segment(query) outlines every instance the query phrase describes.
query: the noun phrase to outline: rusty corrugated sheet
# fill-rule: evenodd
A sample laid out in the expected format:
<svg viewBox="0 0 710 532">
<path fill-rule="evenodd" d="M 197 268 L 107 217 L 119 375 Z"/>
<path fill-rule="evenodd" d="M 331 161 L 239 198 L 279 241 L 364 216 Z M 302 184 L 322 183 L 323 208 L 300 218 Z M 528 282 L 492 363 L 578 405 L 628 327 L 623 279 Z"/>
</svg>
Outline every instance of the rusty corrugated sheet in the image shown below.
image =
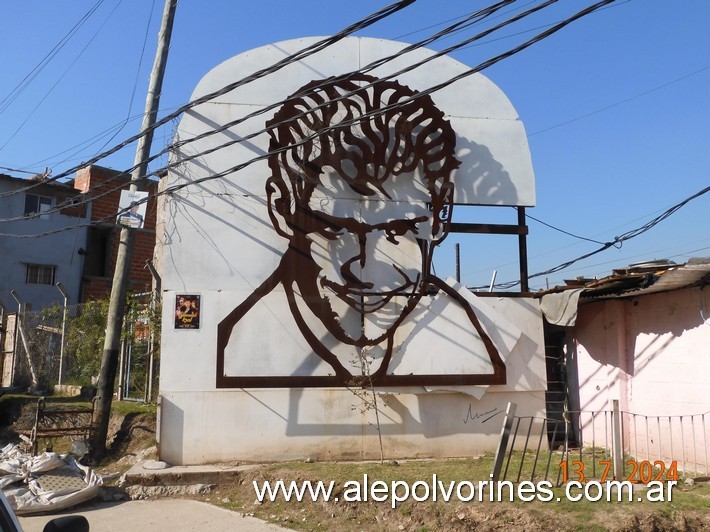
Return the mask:
<svg viewBox="0 0 710 532">
<path fill-rule="evenodd" d="M 678 265 L 668 261 L 656 261 L 631 265 L 626 268 L 614 269 L 612 275 L 596 280 L 585 279 L 578 281 L 571 281 L 567 287 L 558 287 L 542 293 L 558 292 L 567 289 L 584 287 L 584 291 L 581 297 L 587 299 L 591 298 L 600 299 L 634 297 L 647 294 L 680 289 L 703 284 L 710 283 L 710 258 L 692 258 L 685 264 Z"/>
</svg>

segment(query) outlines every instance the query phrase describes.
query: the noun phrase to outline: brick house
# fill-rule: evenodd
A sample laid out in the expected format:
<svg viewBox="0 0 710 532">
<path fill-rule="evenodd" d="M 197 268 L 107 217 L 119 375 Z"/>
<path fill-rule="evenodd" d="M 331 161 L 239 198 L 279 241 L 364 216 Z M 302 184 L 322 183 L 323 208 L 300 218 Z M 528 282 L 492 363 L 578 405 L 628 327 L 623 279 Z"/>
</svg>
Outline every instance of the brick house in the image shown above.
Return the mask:
<svg viewBox="0 0 710 532">
<path fill-rule="evenodd" d="M 74 180 L 73 186 L 82 193 L 89 194 L 90 207 L 90 221 L 94 223 L 89 227 L 84 250 L 84 265 L 79 300 L 83 302 L 107 295 L 110 291 L 117 253 L 120 228 L 115 225 L 115 216 L 118 209 L 121 191 L 128 188 L 130 179 L 128 174 L 96 165 L 90 165 L 78 171 Z M 135 244 L 131 262 L 129 290 L 135 292 L 150 291 L 152 282 L 151 272 L 146 268 L 146 262 L 153 257 L 153 250 L 155 245 L 156 203 L 154 198 L 150 198 L 147 204 L 146 215 L 143 228 L 136 230 Z M 145 190 L 154 191 L 157 187 L 157 182 L 151 181 Z"/>
</svg>

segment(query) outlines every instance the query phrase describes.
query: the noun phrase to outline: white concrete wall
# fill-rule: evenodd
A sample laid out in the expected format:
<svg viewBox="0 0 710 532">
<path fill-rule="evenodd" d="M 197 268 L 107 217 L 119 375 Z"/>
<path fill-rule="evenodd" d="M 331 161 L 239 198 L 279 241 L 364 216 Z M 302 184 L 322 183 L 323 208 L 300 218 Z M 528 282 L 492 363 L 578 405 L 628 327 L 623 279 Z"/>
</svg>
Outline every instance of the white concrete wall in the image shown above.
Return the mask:
<svg viewBox="0 0 710 532">
<path fill-rule="evenodd" d="M 263 134 L 206 155 L 205 151 L 261 129 L 276 111 L 272 110 L 225 131 L 178 148 L 176 158 L 185 161 L 170 172 L 162 187 L 188 185 L 165 198 L 163 235 L 158 237 L 161 274 L 164 293 L 161 363 L 160 457 L 172 464 L 193 464 L 235 460 L 321 459 L 376 458 L 380 456 L 373 409 L 363 409 L 358 395 L 344 388 L 216 389 L 217 325 L 277 268 L 288 242 L 275 232 L 267 213 L 265 181 L 270 171 L 264 159 L 214 180 L 210 178 L 268 152 L 268 138 Z M 541 313 L 532 299 L 474 297 L 469 295 L 485 328 L 503 355 L 507 371 L 507 385 L 481 386 L 384 388 L 377 391 L 385 454 L 389 457 L 432 456 L 460 456 L 495 448 L 507 402 L 517 401 L 519 415 L 544 415 L 546 380 Z M 456 155 L 463 165 L 454 174 L 455 202 L 488 205 L 534 205 L 534 181 L 524 129 L 506 95 L 485 77 L 477 74 L 431 96 L 457 132 Z M 176 140 L 184 141 L 285 98 L 310 81 L 360 68 L 374 59 L 401 50 L 405 45 L 376 39 L 347 39 L 308 59 L 188 111 L 180 125 Z M 253 370 L 263 356 L 293 364 L 287 355 L 300 349 L 303 341 L 286 305 L 271 305 L 266 319 L 250 330 L 255 342 L 240 352 L 254 360 Z M 230 59 L 205 76 L 193 95 L 193 99 L 218 89 L 315 41 L 302 39 L 259 48 Z M 444 58 L 398 78 L 399 82 L 421 91 L 468 68 L 449 58 Z M 174 297 L 182 292 L 201 295 L 200 329 L 193 330 L 174 329 Z M 451 348 L 475 355 L 475 346 L 438 342 L 433 333 L 427 341 L 426 356 L 448 355 Z M 404 58 L 371 73 L 381 77 L 402 67 Z M 432 51 L 420 50 L 408 57 L 409 62 L 432 56 Z M 422 299 L 427 309 L 437 309 L 435 300 Z"/>
<path fill-rule="evenodd" d="M 310 457 L 317 460 L 345 460 L 378 459 L 380 454 L 374 409 L 367 409 L 361 414 L 361 402 L 352 392 L 341 389 L 257 390 L 197 392 L 161 392 L 161 418 L 160 457 L 172 464 L 199 464 L 231 461 L 300 460 Z M 468 456 L 496 449 L 506 407 L 512 394 L 489 392 L 480 400 L 461 394 L 434 393 L 428 394 L 378 394 L 379 412 L 385 458 Z M 517 393 L 518 415 L 544 416 L 544 391 Z"/>
<path fill-rule="evenodd" d="M 167 303 L 163 308 L 160 390 L 160 457 L 171 464 L 196 464 L 235 460 L 281 460 L 311 457 L 315 459 L 344 459 L 379 458 L 379 449 L 373 409 L 362 408 L 361 401 L 354 392 L 340 388 L 314 389 L 250 389 L 218 390 L 215 386 L 217 317 L 211 291 L 205 291 L 203 299 L 203 313 L 200 331 L 172 331 L 173 309 Z M 426 389 L 419 387 L 378 390 L 383 446 L 388 457 L 465 456 L 475 452 L 495 450 L 507 404 L 511 400 L 518 404 L 517 416 L 545 416 L 546 373 L 540 311 L 534 299 L 485 297 L 486 303 L 518 325 L 524 334 L 506 360 L 509 384 L 484 387 L 459 387 L 455 393 L 447 393 L 444 387 Z M 164 292 L 164 301 L 174 301 L 175 291 Z"/>
</svg>

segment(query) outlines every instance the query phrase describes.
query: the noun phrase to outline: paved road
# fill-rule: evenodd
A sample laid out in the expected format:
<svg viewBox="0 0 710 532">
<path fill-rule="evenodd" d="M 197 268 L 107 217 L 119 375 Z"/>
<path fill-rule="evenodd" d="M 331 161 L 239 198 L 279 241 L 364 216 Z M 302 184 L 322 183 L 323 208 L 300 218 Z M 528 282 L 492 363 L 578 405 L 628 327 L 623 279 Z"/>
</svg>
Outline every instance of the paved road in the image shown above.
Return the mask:
<svg viewBox="0 0 710 532">
<path fill-rule="evenodd" d="M 143 500 L 114 503 L 93 503 L 82 505 L 75 512 L 68 511 L 60 514 L 31 516 L 19 518 L 25 532 L 41 532 L 48 521 L 61 515 L 83 514 L 89 521 L 91 532 L 114 532 L 118 530 L 161 532 L 208 530 L 212 532 L 231 532 L 235 530 L 242 532 L 272 532 L 284 529 L 252 517 L 244 517 L 239 513 L 223 509 L 209 504 L 191 500 L 177 499 L 160 499 L 156 500 Z"/>
</svg>

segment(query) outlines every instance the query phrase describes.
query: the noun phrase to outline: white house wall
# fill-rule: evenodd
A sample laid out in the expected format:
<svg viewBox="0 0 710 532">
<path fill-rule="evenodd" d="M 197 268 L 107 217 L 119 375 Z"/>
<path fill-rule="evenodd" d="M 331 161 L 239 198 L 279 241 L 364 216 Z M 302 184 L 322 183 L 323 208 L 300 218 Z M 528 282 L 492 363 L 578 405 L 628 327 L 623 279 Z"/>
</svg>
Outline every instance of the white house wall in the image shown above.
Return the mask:
<svg viewBox="0 0 710 532">
<path fill-rule="evenodd" d="M 361 401 L 351 392 L 337 389 L 265 390 L 186 392 L 161 391 L 160 457 L 172 464 L 202 464 L 241 460 L 249 461 L 314 459 L 319 460 L 378 459 L 380 455 L 374 411 L 363 407 Z M 468 456 L 495 449 L 499 440 L 503 416 L 512 394 L 489 392 L 480 400 L 461 394 L 438 393 L 422 394 L 387 394 L 378 396 L 379 412 L 384 454 L 386 458 Z M 544 416 L 544 391 L 515 393 L 518 406 L 516 414 L 520 416 Z"/>
<path fill-rule="evenodd" d="M 207 151 L 260 130 L 276 111 L 272 110 L 225 131 L 178 147 L 173 160 L 179 163 L 161 185 L 162 189 L 189 184 L 167 196 L 164 205 L 164 233 L 158 254 L 164 293 L 160 388 L 160 458 L 174 464 L 192 464 L 234 460 L 273 460 L 309 457 L 337 459 L 379 457 L 379 449 L 372 408 L 364 408 L 357 393 L 345 388 L 217 388 L 217 326 L 238 304 L 246 300 L 278 267 L 288 243 L 275 232 L 268 210 L 265 183 L 270 171 L 265 158 L 238 170 L 231 170 L 268 152 L 268 137 L 263 134 L 211 153 Z M 470 304 L 501 353 L 508 373 L 505 385 L 383 387 L 376 390 L 385 452 L 389 457 L 426 456 L 460 456 L 495 448 L 507 402 L 518 402 L 518 415 L 544 415 L 546 380 L 541 314 L 535 301 L 523 298 L 476 297 L 450 280 L 448 286 Z M 455 202 L 485 205 L 535 205 L 534 182 L 524 129 L 507 97 L 493 83 L 478 73 L 430 96 L 457 133 L 456 156 L 463 163 L 455 173 Z M 375 39 L 353 38 L 344 40 L 315 55 L 188 111 L 180 124 L 176 140 L 181 142 L 280 101 L 308 82 L 360 68 L 379 57 L 401 51 L 405 44 Z M 288 366 L 298 357 L 313 356 L 315 373 L 319 362 L 292 325 L 288 307 L 263 298 L 264 318 L 250 329 L 249 370 L 257 374 L 279 360 L 286 375 L 305 370 Z M 256 49 L 230 59 L 207 74 L 193 94 L 193 100 L 267 66 L 317 40 L 299 39 Z M 423 68 L 397 77 L 398 81 L 420 91 L 467 70 L 465 65 L 443 57 Z M 199 329 L 175 330 L 175 300 L 177 294 L 199 294 L 201 303 Z M 434 52 L 419 50 L 371 73 L 380 77 L 418 59 L 430 57 Z M 442 345 L 433 333 L 424 351 L 434 358 Z M 457 332 L 454 318 L 441 326 L 449 339 Z M 438 309 L 437 296 L 421 300 L 425 308 Z M 468 347 L 460 340 L 447 347 L 464 353 Z M 452 357 L 448 367 L 453 370 L 461 358 Z M 277 286 L 268 296 L 279 296 L 283 290 Z M 475 362 L 467 361 L 466 371 L 475 371 Z"/>
<path fill-rule="evenodd" d="M 219 315 L 221 292 L 204 290 L 201 331 L 170 331 L 174 315 L 169 305 L 164 306 L 163 322 L 168 325 L 162 333 L 160 389 L 160 454 L 162 459 L 174 464 L 195 464 L 237 460 L 284 460 L 311 457 L 315 459 L 354 459 L 380 457 L 373 411 L 362 407 L 362 401 L 351 391 L 343 389 L 260 389 L 216 390 L 215 385 L 216 320 Z M 447 393 L 445 387 L 378 390 L 385 453 L 391 457 L 466 456 L 476 452 L 494 450 L 498 440 L 504 411 L 510 400 L 518 405 L 517 415 L 544 417 L 546 381 L 540 315 L 537 303 L 531 299 L 486 297 L 485 301 L 522 328 L 525 333 L 507 359 L 508 384 L 488 387 L 481 395 L 474 387 L 458 389 L 456 393 Z M 175 291 L 166 291 L 163 301 L 174 301 Z"/>
</svg>

